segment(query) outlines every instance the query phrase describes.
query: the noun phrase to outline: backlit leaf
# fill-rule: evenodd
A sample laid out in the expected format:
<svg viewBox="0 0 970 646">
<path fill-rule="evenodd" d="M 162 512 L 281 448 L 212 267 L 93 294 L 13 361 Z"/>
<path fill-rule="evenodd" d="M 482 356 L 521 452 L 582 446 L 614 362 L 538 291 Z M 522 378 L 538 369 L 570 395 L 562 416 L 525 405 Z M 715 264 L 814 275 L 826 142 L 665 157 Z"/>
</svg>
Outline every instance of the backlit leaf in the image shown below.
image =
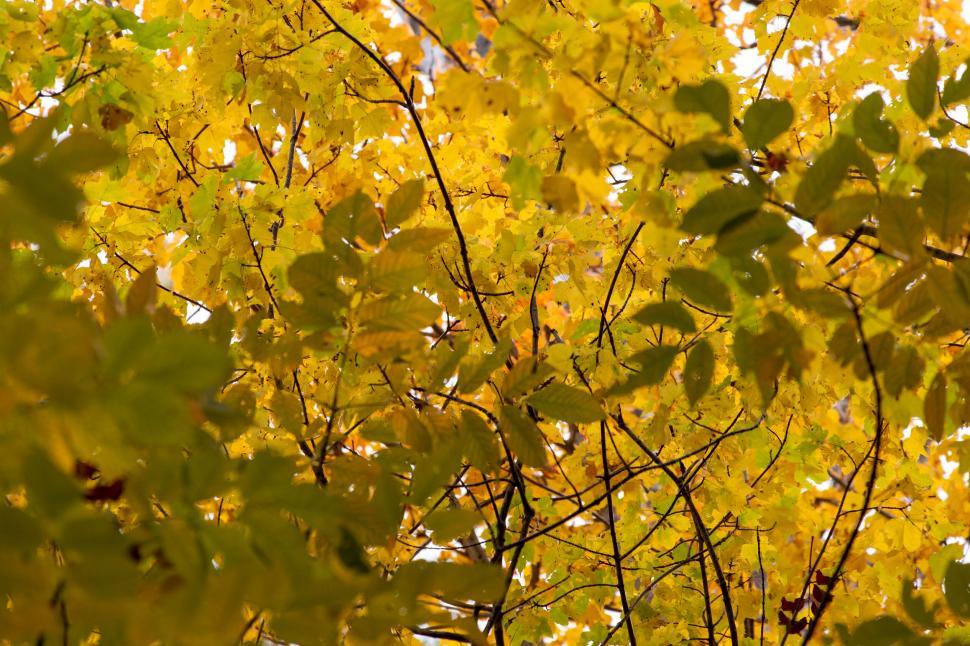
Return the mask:
<svg viewBox="0 0 970 646">
<path fill-rule="evenodd" d="M 577 424 L 585 424 L 602 420 L 606 416 L 600 405 L 592 395 L 577 388 L 559 383 L 553 382 L 526 398 L 527 403 L 542 413 L 556 419 Z"/>
<path fill-rule="evenodd" d="M 884 105 L 882 97 L 877 91 L 865 97 L 853 111 L 853 123 L 857 134 L 868 148 L 879 153 L 895 154 L 899 145 L 899 135 L 894 125 L 881 117 Z"/>
<path fill-rule="evenodd" d="M 938 441 L 943 438 L 946 427 L 947 395 L 947 380 L 943 372 L 938 372 L 931 383 L 925 396 L 923 417 L 931 437 Z"/>
<path fill-rule="evenodd" d="M 526 465 L 536 467 L 545 465 L 547 461 L 545 444 L 541 432 L 533 421 L 517 408 L 505 404 L 501 409 L 500 419 L 506 440 L 513 453 Z"/>
<path fill-rule="evenodd" d="M 709 389 L 711 385 L 714 370 L 715 356 L 713 350 L 707 341 L 701 340 L 688 352 L 684 375 L 684 382 L 686 393 L 692 405 L 696 405 Z"/>
<path fill-rule="evenodd" d="M 388 230 L 398 226 L 404 222 L 420 207 L 424 194 L 424 181 L 420 179 L 406 181 L 388 199 L 385 211 L 385 220 Z"/>
<path fill-rule="evenodd" d="M 963 563 L 958 561 L 952 561 L 947 568 L 944 580 L 945 596 L 951 610 L 956 614 L 964 618 L 970 618 L 970 564 Z"/>
<path fill-rule="evenodd" d="M 671 284 L 681 290 L 686 298 L 697 305 L 709 307 L 724 312 L 732 310 L 732 305 L 729 291 L 724 283 L 707 271 L 685 267 L 675 269 L 670 272 L 670 278 Z"/>
<path fill-rule="evenodd" d="M 709 80 L 697 85 L 686 85 L 679 87 L 674 97 L 675 106 L 682 112 L 707 114 L 719 124 L 724 132 L 728 132 L 730 128 L 730 97 L 727 90 L 719 81 Z"/>
<path fill-rule="evenodd" d="M 794 119 L 794 110 L 789 102 L 775 99 L 761 99 L 752 104 L 745 113 L 742 128 L 742 132 L 749 149 L 761 149 L 789 129 Z"/>
<path fill-rule="evenodd" d="M 692 333 L 696 331 L 694 319 L 684 306 L 675 301 L 666 301 L 659 303 L 651 303 L 634 315 L 633 319 L 645 325 L 662 325 L 672 327 L 683 333 Z"/>
<path fill-rule="evenodd" d="M 756 212 L 762 203 L 762 196 L 747 186 L 734 185 L 718 189 L 707 194 L 688 210 L 684 217 L 681 227 L 685 232 L 701 235 L 716 234 L 729 224 L 738 219 Z"/>
<path fill-rule="evenodd" d="M 921 119 L 926 120 L 931 116 L 936 107 L 937 91 L 937 82 L 939 74 L 939 60 L 934 46 L 930 44 L 923 52 L 910 66 L 906 86 L 907 99 L 912 109 Z"/>
</svg>

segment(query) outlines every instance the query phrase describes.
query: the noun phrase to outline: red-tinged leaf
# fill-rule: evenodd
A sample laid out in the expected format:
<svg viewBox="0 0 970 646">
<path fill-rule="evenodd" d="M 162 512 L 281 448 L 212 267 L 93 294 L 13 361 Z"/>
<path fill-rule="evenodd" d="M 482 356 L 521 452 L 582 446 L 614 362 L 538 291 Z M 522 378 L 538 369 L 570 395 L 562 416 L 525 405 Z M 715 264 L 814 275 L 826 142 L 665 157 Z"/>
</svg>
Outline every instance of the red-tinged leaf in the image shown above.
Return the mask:
<svg viewBox="0 0 970 646">
<path fill-rule="evenodd" d="M 92 502 L 115 501 L 120 499 L 124 490 L 124 479 L 118 479 L 106 484 L 99 484 L 92 487 L 85 492 L 85 499 Z"/>
<path fill-rule="evenodd" d="M 802 598 L 790 601 L 786 598 L 783 597 L 781 605 L 783 610 L 788 611 L 794 611 L 796 612 L 802 608 L 804 604 L 804 599 Z"/>
<path fill-rule="evenodd" d="M 76 477 L 82 480 L 90 480 L 96 478 L 100 472 L 96 466 L 81 460 L 76 460 L 74 471 Z"/>
<path fill-rule="evenodd" d="M 825 596 L 824 590 L 816 584 L 817 585 L 813 585 L 812 592 L 812 596 L 814 600 L 820 603 Z"/>
<path fill-rule="evenodd" d="M 788 629 L 788 634 L 798 634 L 807 627 L 808 620 L 806 618 L 802 618 L 789 624 Z"/>
</svg>

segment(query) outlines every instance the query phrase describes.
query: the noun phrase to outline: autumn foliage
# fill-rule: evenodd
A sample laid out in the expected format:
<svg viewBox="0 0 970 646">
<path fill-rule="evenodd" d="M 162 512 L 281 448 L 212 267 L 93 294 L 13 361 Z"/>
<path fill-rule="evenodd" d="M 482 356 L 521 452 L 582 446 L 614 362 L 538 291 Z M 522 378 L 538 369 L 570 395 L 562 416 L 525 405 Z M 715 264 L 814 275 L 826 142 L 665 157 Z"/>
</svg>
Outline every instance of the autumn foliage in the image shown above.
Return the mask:
<svg viewBox="0 0 970 646">
<path fill-rule="evenodd" d="M 614 644 L 732 643 L 960 644 L 970 642 L 970 438 L 970 259 L 970 30 L 957 0 L 90 0 L 0 0 L 0 545 L 0 644 L 379 644 L 383 643 Z"/>
</svg>

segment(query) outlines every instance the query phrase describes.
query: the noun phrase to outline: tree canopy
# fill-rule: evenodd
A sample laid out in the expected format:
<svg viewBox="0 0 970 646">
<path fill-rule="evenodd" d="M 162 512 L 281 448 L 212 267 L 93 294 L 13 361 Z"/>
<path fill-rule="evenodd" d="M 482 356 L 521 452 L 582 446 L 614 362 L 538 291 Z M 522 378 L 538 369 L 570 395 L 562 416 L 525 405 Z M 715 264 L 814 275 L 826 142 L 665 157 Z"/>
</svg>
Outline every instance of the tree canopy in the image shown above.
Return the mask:
<svg viewBox="0 0 970 646">
<path fill-rule="evenodd" d="M 81 644 L 387 643 L 606 644 L 732 643 L 958 644 L 970 642 L 970 437 L 970 154 L 970 34 L 962 2 L 893 0 L 2 0 L 0 15 L 0 494 L 0 643 Z"/>
</svg>

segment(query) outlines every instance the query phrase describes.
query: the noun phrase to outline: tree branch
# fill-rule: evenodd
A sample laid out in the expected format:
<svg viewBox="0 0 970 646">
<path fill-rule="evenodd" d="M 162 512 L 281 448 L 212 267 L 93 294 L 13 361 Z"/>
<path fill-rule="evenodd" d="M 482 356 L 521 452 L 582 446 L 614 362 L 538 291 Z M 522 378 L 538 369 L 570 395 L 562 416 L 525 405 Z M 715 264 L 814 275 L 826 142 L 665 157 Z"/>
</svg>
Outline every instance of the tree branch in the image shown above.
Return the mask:
<svg viewBox="0 0 970 646">
<path fill-rule="evenodd" d="M 411 95 L 393 69 L 378 55 L 336 21 L 319 0 L 312 0 L 313 3 L 324 16 L 333 24 L 334 28 L 349 40 L 379 67 L 382 71 L 395 85 L 405 102 L 405 107 L 409 114 L 422 143 L 440 191 L 457 238 L 465 276 L 475 304 L 488 336 L 493 343 L 497 343 L 498 338 L 493 329 L 475 284 L 472 272 L 467 244 L 454 207 L 432 148 L 414 104 Z"/>
</svg>

